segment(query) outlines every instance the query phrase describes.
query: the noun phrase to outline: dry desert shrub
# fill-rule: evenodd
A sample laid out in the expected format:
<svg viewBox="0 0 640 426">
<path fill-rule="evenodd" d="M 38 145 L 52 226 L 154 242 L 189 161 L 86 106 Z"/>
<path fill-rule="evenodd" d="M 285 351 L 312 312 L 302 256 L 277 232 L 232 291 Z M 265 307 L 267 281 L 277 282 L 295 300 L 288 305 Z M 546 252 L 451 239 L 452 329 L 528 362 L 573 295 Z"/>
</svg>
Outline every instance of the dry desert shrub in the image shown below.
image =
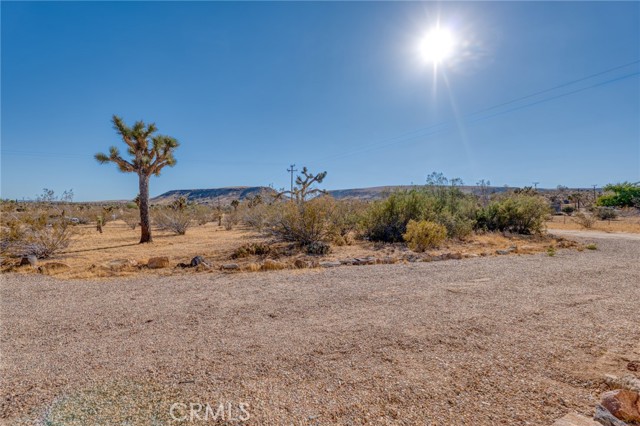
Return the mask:
<svg viewBox="0 0 640 426">
<path fill-rule="evenodd" d="M 440 224 L 433 222 L 424 220 L 418 221 L 410 220 L 407 226 L 407 230 L 403 237 L 409 248 L 415 251 L 423 252 L 428 249 L 437 247 L 446 239 L 447 233 L 447 228 Z"/>
<path fill-rule="evenodd" d="M 194 217 L 193 206 L 188 204 L 184 197 L 181 197 L 168 206 L 156 208 L 153 216 L 155 224 L 162 229 L 171 231 L 178 235 L 184 235 L 189 227 L 191 227 Z"/>
<path fill-rule="evenodd" d="M 273 213 L 265 230 L 278 239 L 278 240 L 297 243 L 301 246 L 307 246 L 315 242 L 330 241 L 335 234 L 335 230 L 332 225 L 331 219 L 335 206 L 335 201 L 330 197 L 326 196 L 322 196 L 303 202 L 297 202 L 291 201 L 274 204 L 275 208 Z"/>
<path fill-rule="evenodd" d="M 581 226 L 586 229 L 589 229 L 593 227 L 593 226 L 597 221 L 597 220 L 594 216 L 588 215 L 583 212 L 576 212 L 572 218 L 574 222 L 575 222 Z"/>
<path fill-rule="evenodd" d="M 51 217 L 45 213 L 30 215 L 24 215 L 18 220 L 9 221 L 2 228 L 0 239 L 0 249 L 3 257 L 16 257 L 33 255 L 39 258 L 48 258 L 65 249 L 69 246 L 73 232 L 71 223 L 63 216 Z"/>
</svg>

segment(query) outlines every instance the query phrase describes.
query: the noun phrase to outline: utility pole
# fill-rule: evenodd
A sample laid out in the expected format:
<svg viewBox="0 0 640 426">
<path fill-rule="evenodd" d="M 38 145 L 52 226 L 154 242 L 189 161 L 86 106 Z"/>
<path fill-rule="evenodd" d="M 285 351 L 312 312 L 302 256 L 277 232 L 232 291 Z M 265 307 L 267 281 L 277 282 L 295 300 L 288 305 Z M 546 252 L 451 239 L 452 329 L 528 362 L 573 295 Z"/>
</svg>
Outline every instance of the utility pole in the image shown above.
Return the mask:
<svg viewBox="0 0 640 426">
<path fill-rule="evenodd" d="M 597 198 L 596 191 L 597 184 L 593 184 L 595 185 L 591 185 L 593 186 L 593 190 L 594 202 L 594 204 Z"/>
<path fill-rule="evenodd" d="M 298 170 L 294 168 L 295 166 L 295 164 L 291 164 L 290 166 L 291 167 L 287 169 L 287 172 L 290 172 L 291 177 L 290 188 L 290 195 L 292 201 L 293 199 L 293 190 L 294 172 L 296 172 Z"/>
<path fill-rule="evenodd" d="M 538 182 L 532 182 L 534 186 L 534 190 L 537 190 L 537 185 L 540 183 Z"/>
</svg>

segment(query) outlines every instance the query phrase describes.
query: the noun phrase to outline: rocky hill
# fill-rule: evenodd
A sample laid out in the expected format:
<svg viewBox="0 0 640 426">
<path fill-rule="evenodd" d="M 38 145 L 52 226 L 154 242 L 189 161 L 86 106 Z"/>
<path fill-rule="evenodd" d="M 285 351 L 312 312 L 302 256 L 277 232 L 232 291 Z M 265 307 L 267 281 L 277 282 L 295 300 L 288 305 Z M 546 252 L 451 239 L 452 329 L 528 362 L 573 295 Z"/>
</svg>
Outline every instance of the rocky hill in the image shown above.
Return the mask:
<svg viewBox="0 0 640 426">
<path fill-rule="evenodd" d="M 243 200 L 247 198 L 253 197 L 259 194 L 270 193 L 275 193 L 274 189 L 267 187 L 248 187 L 240 186 L 238 187 L 230 187 L 218 188 L 171 190 L 151 199 L 151 203 L 156 204 L 167 204 L 181 197 L 185 197 L 189 201 L 195 202 L 201 204 L 216 204 L 227 205 L 234 200 Z"/>
<path fill-rule="evenodd" d="M 152 204 L 167 204 L 180 197 L 185 197 L 189 201 L 195 202 L 200 204 L 221 205 L 227 205 L 234 200 L 242 200 L 260 194 L 271 194 L 276 192 L 272 188 L 259 186 L 257 187 L 248 187 L 241 186 L 237 187 L 226 187 L 220 188 L 198 189 L 172 190 L 151 199 Z M 405 185 L 407 186 L 386 186 L 363 188 L 359 188 L 332 190 L 327 191 L 330 195 L 337 199 L 372 200 L 381 199 L 393 191 L 413 188 L 413 186 Z M 479 193 L 479 187 L 465 186 L 461 189 L 466 192 L 474 192 Z M 490 193 L 502 192 L 507 189 L 503 187 L 489 187 Z"/>
</svg>

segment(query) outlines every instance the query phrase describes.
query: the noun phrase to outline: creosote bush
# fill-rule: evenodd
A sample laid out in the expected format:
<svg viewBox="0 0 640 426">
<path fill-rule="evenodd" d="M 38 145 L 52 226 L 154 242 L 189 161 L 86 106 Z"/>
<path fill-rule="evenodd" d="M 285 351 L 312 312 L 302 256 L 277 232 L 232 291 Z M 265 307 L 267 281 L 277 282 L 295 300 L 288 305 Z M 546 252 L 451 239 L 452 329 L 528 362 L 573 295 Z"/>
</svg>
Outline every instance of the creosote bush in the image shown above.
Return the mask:
<svg viewBox="0 0 640 426">
<path fill-rule="evenodd" d="M 465 238 L 473 232 L 476 214 L 478 210 L 479 200 L 472 195 L 465 194 L 457 186 L 444 186 L 449 181 L 440 176 L 436 181 L 426 187 L 412 190 L 395 192 L 391 194 L 384 200 L 373 203 L 365 214 L 361 224 L 363 237 L 373 241 L 394 242 L 403 242 L 409 221 L 427 220 L 445 226 L 448 238 Z"/>
<path fill-rule="evenodd" d="M 447 238 L 447 228 L 440 224 L 425 220 L 416 221 L 410 220 L 407 225 L 407 229 L 403 237 L 409 248 L 415 251 L 423 252 L 428 249 L 437 247 Z"/>
<path fill-rule="evenodd" d="M 529 234 L 540 233 L 543 229 L 544 221 L 550 210 L 548 203 L 543 197 L 536 195 L 531 195 L 524 193 L 517 194 L 513 193 L 498 197 L 485 208 L 478 211 L 478 215 L 476 221 L 476 229 L 481 229 L 491 231 L 511 232 L 521 234 Z"/>
</svg>

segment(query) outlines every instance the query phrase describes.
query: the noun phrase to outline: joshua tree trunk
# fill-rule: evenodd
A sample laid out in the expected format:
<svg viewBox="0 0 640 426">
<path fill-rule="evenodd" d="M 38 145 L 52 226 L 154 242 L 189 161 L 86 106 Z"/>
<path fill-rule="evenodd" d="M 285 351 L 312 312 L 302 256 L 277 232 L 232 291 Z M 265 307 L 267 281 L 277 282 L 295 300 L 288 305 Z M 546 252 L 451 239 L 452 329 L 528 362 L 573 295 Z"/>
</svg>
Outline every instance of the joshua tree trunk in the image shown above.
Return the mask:
<svg viewBox="0 0 640 426">
<path fill-rule="evenodd" d="M 140 214 L 141 236 L 140 243 L 145 243 L 152 242 L 151 230 L 149 212 L 149 176 L 144 174 L 139 174 L 139 204 Z"/>
</svg>

